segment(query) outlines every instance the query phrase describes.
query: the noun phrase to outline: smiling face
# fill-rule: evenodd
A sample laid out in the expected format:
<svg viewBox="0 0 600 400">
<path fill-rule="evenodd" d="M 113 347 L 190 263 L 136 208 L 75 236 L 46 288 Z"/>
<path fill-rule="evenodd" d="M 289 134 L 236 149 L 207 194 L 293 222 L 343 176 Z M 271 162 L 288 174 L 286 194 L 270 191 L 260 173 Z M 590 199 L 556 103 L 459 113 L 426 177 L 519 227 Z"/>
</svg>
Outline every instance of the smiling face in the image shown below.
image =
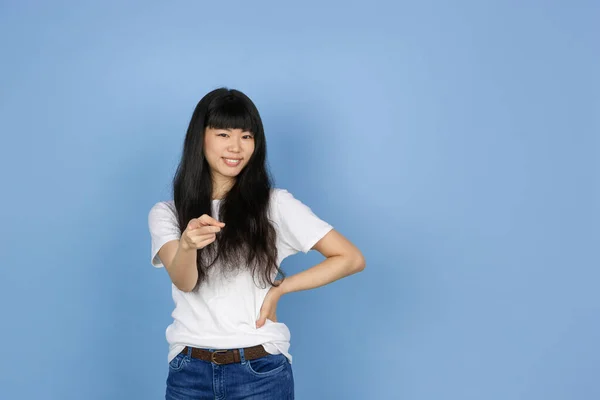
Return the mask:
<svg viewBox="0 0 600 400">
<path fill-rule="evenodd" d="M 248 163 L 254 151 L 255 146 L 254 135 L 250 132 L 239 129 L 216 129 L 207 127 L 205 130 L 204 141 L 204 155 L 210 167 L 214 189 L 219 192 L 221 188 L 226 190 L 232 186 L 235 181 L 236 176 L 241 172 Z M 222 192 L 216 195 L 221 196 Z"/>
</svg>

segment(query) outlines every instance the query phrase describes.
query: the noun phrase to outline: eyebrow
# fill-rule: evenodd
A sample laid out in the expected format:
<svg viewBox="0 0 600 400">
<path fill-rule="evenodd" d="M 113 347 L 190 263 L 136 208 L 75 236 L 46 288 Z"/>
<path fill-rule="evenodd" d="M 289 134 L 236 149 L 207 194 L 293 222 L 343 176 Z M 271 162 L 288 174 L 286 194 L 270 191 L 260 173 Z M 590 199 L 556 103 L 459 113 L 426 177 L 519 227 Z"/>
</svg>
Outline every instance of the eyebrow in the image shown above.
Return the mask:
<svg viewBox="0 0 600 400">
<path fill-rule="evenodd" d="M 219 128 L 215 130 L 225 130 L 229 132 L 232 132 L 233 130 L 234 129 L 226 128 Z M 246 133 L 249 134 L 254 135 L 254 133 L 250 131 L 242 131 L 242 133 Z"/>
</svg>

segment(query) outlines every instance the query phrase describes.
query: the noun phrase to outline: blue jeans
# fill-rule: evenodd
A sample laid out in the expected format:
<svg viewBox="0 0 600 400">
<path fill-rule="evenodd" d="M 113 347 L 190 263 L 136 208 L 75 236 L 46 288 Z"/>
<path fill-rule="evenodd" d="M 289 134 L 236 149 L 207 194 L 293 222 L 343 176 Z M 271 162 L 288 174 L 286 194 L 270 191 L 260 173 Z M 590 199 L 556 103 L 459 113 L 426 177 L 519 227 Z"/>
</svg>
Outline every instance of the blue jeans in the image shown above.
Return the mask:
<svg viewBox="0 0 600 400">
<path fill-rule="evenodd" d="M 208 399 L 231 400 L 294 400 L 294 383 L 291 365 L 287 358 L 281 354 L 269 355 L 253 360 L 246 360 L 243 354 L 243 349 L 240 349 L 241 362 L 221 365 L 191 357 L 190 352 L 178 354 L 169 364 L 169 371 L 167 379 L 166 400 L 201 400 Z"/>
</svg>

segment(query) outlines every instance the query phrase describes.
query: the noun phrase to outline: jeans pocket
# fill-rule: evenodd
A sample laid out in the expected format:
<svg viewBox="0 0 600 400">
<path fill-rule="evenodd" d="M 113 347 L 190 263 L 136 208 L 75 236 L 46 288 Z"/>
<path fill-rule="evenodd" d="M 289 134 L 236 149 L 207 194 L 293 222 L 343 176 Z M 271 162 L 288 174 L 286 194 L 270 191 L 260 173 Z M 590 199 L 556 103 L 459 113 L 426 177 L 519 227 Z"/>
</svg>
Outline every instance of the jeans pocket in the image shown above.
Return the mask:
<svg viewBox="0 0 600 400">
<path fill-rule="evenodd" d="M 178 371 L 182 369 L 187 363 L 187 355 L 180 353 L 174 358 L 169 362 L 169 369 L 173 371 Z"/>
<path fill-rule="evenodd" d="M 266 376 L 270 375 L 275 374 L 283 370 L 287 366 L 288 362 L 287 358 L 282 354 L 272 354 L 257 359 L 251 360 L 247 360 L 246 363 L 247 369 L 253 374 L 259 376 Z"/>
</svg>

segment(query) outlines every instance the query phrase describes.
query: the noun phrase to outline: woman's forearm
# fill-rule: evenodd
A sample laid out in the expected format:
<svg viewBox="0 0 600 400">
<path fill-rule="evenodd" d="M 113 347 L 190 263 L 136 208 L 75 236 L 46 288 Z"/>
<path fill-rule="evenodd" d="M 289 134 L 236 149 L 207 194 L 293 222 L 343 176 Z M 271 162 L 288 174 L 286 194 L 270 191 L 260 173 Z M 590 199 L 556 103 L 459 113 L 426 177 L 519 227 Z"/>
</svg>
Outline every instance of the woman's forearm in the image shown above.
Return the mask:
<svg viewBox="0 0 600 400">
<path fill-rule="evenodd" d="M 311 289 L 323 286 L 345 277 L 361 271 L 365 268 L 365 263 L 364 258 L 360 255 L 355 256 L 341 255 L 335 255 L 327 258 L 320 263 L 306 270 L 291 276 L 285 278 L 277 290 L 281 294 L 283 294 Z"/>
<path fill-rule="evenodd" d="M 172 261 L 168 267 L 167 270 L 174 284 L 182 291 L 187 292 L 191 291 L 195 287 L 198 277 L 198 273 L 196 265 L 197 255 L 197 250 L 195 249 L 188 248 L 180 242 Z"/>
</svg>

